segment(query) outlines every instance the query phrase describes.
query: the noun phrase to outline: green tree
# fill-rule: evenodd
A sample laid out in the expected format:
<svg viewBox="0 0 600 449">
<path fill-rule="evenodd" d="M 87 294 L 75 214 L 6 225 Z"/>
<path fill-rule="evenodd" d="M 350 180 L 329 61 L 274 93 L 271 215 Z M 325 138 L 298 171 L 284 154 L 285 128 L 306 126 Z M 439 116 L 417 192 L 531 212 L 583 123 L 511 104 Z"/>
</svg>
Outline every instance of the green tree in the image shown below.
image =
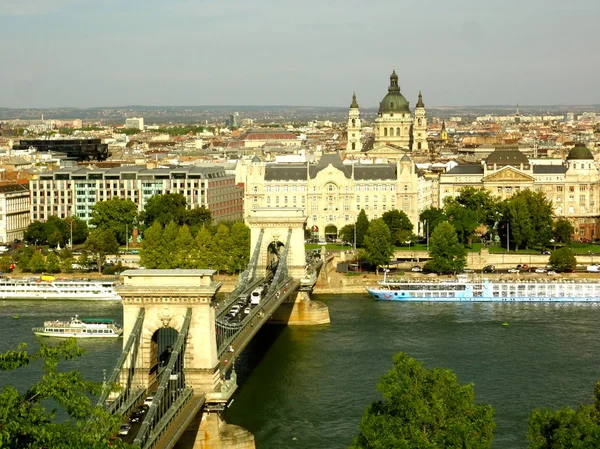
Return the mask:
<svg viewBox="0 0 600 449">
<path fill-rule="evenodd" d="M 530 213 L 527 208 L 527 203 L 524 198 L 515 198 L 515 200 L 510 202 L 509 203 L 508 207 L 510 219 L 510 223 L 507 228 L 510 240 L 514 242 L 515 251 L 518 251 L 519 247 L 527 247 L 529 242 L 531 242 L 533 238 L 534 229 L 532 226 Z"/>
<path fill-rule="evenodd" d="M 553 235 L 555 242 L 561 242 L 567 244 L 571 242 L 574 232 L 574 228 L 568 218 L 561 217 L 554 221 L 553 230 Z"/>
<path fill-rule="evenodd" d="M 69 233 L 65 220 L 62 219 L 56 216 L 50 216 L 45 223 L 45 227 L 46 241 L 49 246 L 54 247 L 60 245 L 64 247 L 69 238 Z"/>
<path fill-rule="evenodd" d="M 35 244 L 36 242 L 40 245 L 46 244 L 46 233 L 45 224 L 37 220 L 30 223 L 24 233 L 24 240 L 30 244 Z"/>
<path fill-rule="evenodd" d="M 51 250 L 46 258 L 46 271 L 50 273 L 58 273 L 61 271 L 60 266 L 60 262 L 58 256 L 52 251 Z"/>
<path fill-rule="evenodd" d="M 405 212 L 395 209 L 385 212 L 381 217 L 388 227 L 392 237 L 393 244 L 400 245 L 404 243 L 407 233 L 411 235 L 414 227 L 409 218 Z"/>
<path fill-rule="evenodd" d="M 355 247 L 363 247 L 364 237 L 365 237 L 369 227 L 369 220 L 363 208 L 361 210 L 357 218 L 356 225 L 356 240 Z"/>
<path fill-rule="evenodd" d="M 382 218 L 371 221 L 367 233 L 364 239 L 364 246 L 366 259 L 373 265 L 376 267 L 376 273 L 377 275 L 379 266 L 388 265 L 393 254 L 393 242 L 390 230 Z"/>
<path fill-rule="evenodd" d="M 77 259 L 76 263 L 81 267 L 87 269 L 90 265 L 90 261 L 88 251 L 84 250 L 82 252 Z"/>
<path fill-rule="evenodd" d="M 87 222 L 77 217 L 76 216 L 65 218 L 66 228 L 69 233 L 68 241 L 71 239 L 71 228 L 72 230 L 72 234 L 73 242 L 70 242 L 74 245 L 77 244 L 81 244 L 85 242 L 89 234 L 89 230 Z"/>
<path fill-rule="evenodd" d="M 342 241 L 343 242 L 347 242 L 352 244 L 353 246 L 354 242 L 354 225 L 350 224 L 351 225 L 346 225 L 341 228 L 339 232 L 339 237 Z"/>
<path fill-rule="evenodd" d="M 144 232 L 144 238 L 140 252 L 140 265 L 146 268 L 151 269 L 162 268 L 165 260 L 174 256 L 168 253 L 164 244 L 163 226 L 157 221 Z"/>
<path fill-rule="evenodd" d="M 201 269 L 205 269 L 209 268 L 212 264 L 212 253 L 213 249 L 212 242 L 212 236 L 209 230 L 205 227 L 201 227 L 197 234 L 195 238 L 194 253 L 195 264 L 197 268 Z"/>
<path fill-rule="evenodd" d="M 137 207 L 135 203 L 128 199 L 124 200 L 118 197 L 115 197 L 109 200 L 97 202 L 92 208 L 92 216 L 90 220 L 90 225 L 98 229 L 102 229 L 111 231 L 113 235 L 120 244 L 125 244 L 127 229 L 131 230 L 136 224 L 138 220 Z"/>
<path fill-rule="evenodd" d="M 426 264 L 426 268 L 431 271 L 439 273 L 450 273 L 462 270 L 466 264 L 466 252 L 464 247 L 458 240 L 456 232 L 453 226 L 447 222 L 443 222 L 437 226 L 430 238 L 430 254 L 431 260 Z"/>
<path fill-rule="evenodd" d="M 443 210 L 438 208 L 433 207 L 425 210 L 421 213 L 419 217 L 420 221 L 424 224 L 424 228 L 425 232 L 429 231 L 429 235 L 431 235 L 435 229 L 437 225 L 448 220 Z M 426 225 L 428 222 L 428 226 Z"/>
<path fill-rule="evenodd" d="M 212 261 L 211 268 L 217 270 L 217 274 L 226 270 L 229 264 L 229 259 L 231 256 L 229 245 L 230 244 L 229 229 L 225 224 L 219 224 L 215 233 L 213 236 L 210 247 L 211 257 Z"/>
<path fill-rule="evenodd" d="M 509 234 L 511 246 L 515 248 L 530 248 L 536 246 L 546 247 L 553 235 L 553 224 L 552 217 L 553 211 L 552 204 L 546 198 L 542 192 L 533 192 L 529 190 L 524 190 L 514 195 L 500 204 L 501 215 L 499 231 L 501 236 L 501 240 L 504 245 L 507 240 L 507 233 Z"/>
<path fill-rule="evenodd" d="M 243 222 L 239 221 L 232 224 L 229 235 L 230 244 L 229 245 L 230 256 L 227 269 L 229 273 L 237 273 L 243 271 L 249 265 L 250 251 L 250 229 Z"/>
<path fill-rule="evenodd" d="M 562 272 L 570 270 L 574 270 L 577 264 L 576 259 L 571 249 L 567 247 L 564 247 L 552 252 L 549 259 L 549 263 L 552 268 L 558 272 Z"/>
<path fill-rule="evenodd" d="M 467 209 L 475 213 L 475 219 L 478 223 L 489 227 L 493 226 L 498 219 L 498 213 L 499 201 L 487 190 L 483 189 L 478 189 L 468 186 L 462 188 L 456 198 L 456 201 Z"/>
<path fill-rule="evenodd" d="M 1 257 L 0 258 L 0 272 L 4 273 L 8 273 L 12 271 L 11 267 L 13 263 L 13 261 L 11 257 L 6 255 Z"/>
<path fill-rule="evenodd" d="M 489 449 L 492 445 L 495 424 L 493 418 L 494 410 L 489 404 L 476 404 L 473 385 L 461 385 L 452 370 L 436 368 L 429 370 L 416 360 L 403 353 L 399 353 L 394 356 L 392 369 L 380 379 L 376 387 L 384 399 L 372 403 L 364 412 L 359 428 L 359 433 L 354 439 L 351 449 L 383 448 L 404 449 Z"/>
<path fill-rule="evenodd" d="M 75 258 L 71 257 L 60 258 L 60 271 L 64 273 L 69 273 L 73 272 L 73 267 L 74 259 Z"/>
<path fill-rule="evenodd" d="M 163 249 L 167 256 L 163 260 L 159 262 L 158 268 L 165 269 L 171 269 L 176 268 L 176 261 L 174 256 L 177 252 L 176 241 L 178 234 L 179 228 L 175 222 L 171 220 L 165 227 L 163 231 L 162 239 L 163 243 Z"/>
<path fill-rule="evenodd" d="M 468 207 L 460 203 L 455 198 L 447 198 L 444 209 L 445 209 L 445 214 L 448 218 L 448 222 L 453 226 L 456 231 L 458 239 L 463 245 L 469 245 L 471 241 L 476 228 L 480 225 L 476 211 L 468 208 Z"/>
<path fill-rule="evenodd" d="M 30 272 L 37 273 L 41 273 L 46 271 L 46 266 L 44 258 L 40 251 L 35 251 L 31 257 L 29 261 L 28 268 Z"/>
<path fill-rule="evenodd" d="M 29 263 L 31 258 L 36 250 L 33 246 L 23 246 L 19 248 L 15 254 L 15 258 L 17 265 L 21 271 L 25 272 L 29 272 Z"/>
<path fill-rule="evenodd" d="M 98 266 L 98 273 L 100 274 L 106 259 L 106 255 L 118 254 L 119 246 L 114 234 L 110 230 L 98 228 L 100 229 L 93 229 L 89 234 L 85 244 L 86 250 L 94 256 Z"/>
<path fill-rule="evenodd" d="M 187 218 L 186 199 L 184 195 L 179 193 L 171 193 L 169 194 L 160 194 L 154 195 L 148 200 L 140 217 L 143 222 L 145 227 L 149 227 L 157 220 L 163 227 L 173 221 L 179 226 L 185 223 Z"/>
<path fill-rule="evenodd" d="M 210 211 L 204 206 L 200 206 L 202 207 L 192 209 L 187 212 L 186 220 L 186 224 L 190 227 L 193 235 L 196 235 L 198 231 L 201 227 L 209 227 L 212 223 L 212 216 Z"/>
<path fill-rule="evenodd" d="M 195 268 L 194 264 L 193 255 L 190 250 L 194 244 L 194 239 L 187 224 L 179 227 L 175 241 L 175 252 L 172 257 L 175 261 L 175 267 L 177 268 L 188 269 Z"/>
<path fill-rule="evenodd" d="M 17 350 L 10 350 L 0 355 L 0 371 L 12 371 L 31 365 L 37 361 L 43 361 L 42 372 L 40 379 L 22 393 L 10 385 L 5 385 L 0 392 L 0 447 L 8 449 L 35 448 L 45 448 L 100 449 L 109 446 L 109 439 L 117 432 L 123 418 L 119 415 L 113 415 L 92 404 L 92 395 L 100 395 L 102 384 L 85 380 L 79 371 L 61 371 L 58 367 L 60 360 L 69 360 L 82 355 L 86 352 L 77 346 L 75 339 L 69 339 L 51 347 L 41 341 L 39 351 L 29 352 L 26 344 L 21 344 Z M 68 415 L 69 419 L 63 422 L 56 422 L 57 410 L 46 410 L 43 405 L 50 400 Z M 110 443 L 116 447 L 128 447 L 118 439 Z"/>
<path fill-rule="evenodd" d="M 527 438 L 529 442 L 528 449 L 595 449 L 600 447 L 600 382 L 597 382 L 594 393 L 594 404 L 584 404 L 574 409 L 568 407 L 555 411 L 547 409 L 536 409 L 531 412 L 528 421 Z"/>
</svg>

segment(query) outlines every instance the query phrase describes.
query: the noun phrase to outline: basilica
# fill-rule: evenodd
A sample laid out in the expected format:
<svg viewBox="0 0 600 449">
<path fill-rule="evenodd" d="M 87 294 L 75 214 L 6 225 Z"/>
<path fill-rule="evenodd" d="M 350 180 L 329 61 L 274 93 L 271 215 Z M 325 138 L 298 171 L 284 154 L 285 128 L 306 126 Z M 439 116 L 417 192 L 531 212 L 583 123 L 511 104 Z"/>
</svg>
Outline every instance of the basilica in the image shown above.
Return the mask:
<svg viewBox="0 0 600 449">
<path fill-rule="evenodd" d="M 420 91 L 413 115 L 410 109 L 408 101 L 401 92 L 397 74 L 394 69 L 390 77 L 390 82 L 387 93 L 381 101 L 374 125 L 374 136 L 368 138 L 362 134 L 362 129 L 359 106 L 354 93 L 350 107 L 347 128 L 347 135 L 346 156 L 363 155 L 373 158 L 399 159 L 408 153 L 423 153 L 428 151 L 427 134 L 427 120 L 424 102 Z"/>
</svg>

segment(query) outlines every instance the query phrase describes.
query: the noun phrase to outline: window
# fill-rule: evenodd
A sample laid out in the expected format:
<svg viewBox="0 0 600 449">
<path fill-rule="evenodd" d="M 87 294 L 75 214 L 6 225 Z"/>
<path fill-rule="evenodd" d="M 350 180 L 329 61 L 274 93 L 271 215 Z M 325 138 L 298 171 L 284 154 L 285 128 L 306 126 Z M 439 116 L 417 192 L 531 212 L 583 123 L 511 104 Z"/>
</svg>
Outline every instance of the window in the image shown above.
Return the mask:
<svg viewBox="0 0 600 449">
<path fill-rule="evenodd" d="M 570 192 L 574 192 L 575 190 L 575 186 L 569 186 L 569 190 Z"/>
<path fill-rule="evenodd" d="M 376 202 L 377 202 L 377 198 L 378 199 L 376 195 L 373 196 L 373 201 Z"/>
<path fill-rule="evenodd" d="M 317 221 L 317 215 L 313 215 L 312 218 L 313 221 Z"/>
<path fill-rule="evenodd" d="M 369 201 L 369 197 L 367 196 L 365 196 L 365 202 L 368 202 Z"/>
<path fill-rule="evenodd" d="M 350 220 L 350 216 L 349 215 L 345 215 L 345 221 L 349 221 Z"/>
<path fill-rule="evenodd" d="M 561 186 L 556 186 L 556 190 L 557 192 L 561 192 L 563 191 L 563 187 Z"/>
<path fill-rule="evenodd" d="M 574 195 L 569 195 L 569 200 L 567 201 L 572 202 L 574 201 Z"/>
<path fill-rule="evenodd" d="M 258 187 L 256 186 L 254 186 L 253 191 L 254 193 L 258 193 Z"/>
<path fill-rule="evenodd" d="M 404 192 L 407 192 L 408 190 L 408 186 L 406 185 L 404 185 Z"/>
<path fill-rule="evenodd" d="M 335 188 L 333 184 L 329 184 L 327 187 L 327 191 L 330 192 L 334 192 L 335 190 Z"/>
</svg>

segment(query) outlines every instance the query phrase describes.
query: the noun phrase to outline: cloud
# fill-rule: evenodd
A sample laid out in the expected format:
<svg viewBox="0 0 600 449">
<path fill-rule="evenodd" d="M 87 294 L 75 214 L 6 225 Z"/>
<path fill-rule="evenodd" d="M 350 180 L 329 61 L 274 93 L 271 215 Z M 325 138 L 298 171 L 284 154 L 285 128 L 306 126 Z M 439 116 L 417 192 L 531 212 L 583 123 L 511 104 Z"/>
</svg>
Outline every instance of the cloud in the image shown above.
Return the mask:
<svg viewBox="0 0 600 449">
<path fill-rule="evenodd" d="M 77 3 L 76 0 L 0 0 L 0 15 L 42 15 L 52 13 L 58 11 L 71 4 Z"/>
</svg>

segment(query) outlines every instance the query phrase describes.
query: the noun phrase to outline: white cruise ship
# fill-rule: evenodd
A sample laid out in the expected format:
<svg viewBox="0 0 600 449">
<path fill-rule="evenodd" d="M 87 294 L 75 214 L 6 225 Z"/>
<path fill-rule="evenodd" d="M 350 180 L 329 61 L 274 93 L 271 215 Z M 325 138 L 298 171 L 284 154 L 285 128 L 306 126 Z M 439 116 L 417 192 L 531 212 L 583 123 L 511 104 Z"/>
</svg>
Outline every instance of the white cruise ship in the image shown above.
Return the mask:
<svg viewBox="0 0 600 449">
<path fill-rule="evenodd" d="M 121 300 L 120 296 L 116 292 L 114 283 L 100 280 L 58 280 L 51 276 L 44 276 L 37 278 L 33 277 L 27 278 L 18 278 L 0 277 L 0 299 L 4 300 L 13 299 L 32 300 L 30 299 L 51 300 Z"/>
<path fill-rule="evenodd" d="M 69 321 L 46 321 L 43 327 L 32 329 L 36 336 L 71 338 L 119 338 L 122 334 L 124 330 L 111 319 L 101 318 L 83 318 L 79 319 L 78 314 Z"/>
</svg>

